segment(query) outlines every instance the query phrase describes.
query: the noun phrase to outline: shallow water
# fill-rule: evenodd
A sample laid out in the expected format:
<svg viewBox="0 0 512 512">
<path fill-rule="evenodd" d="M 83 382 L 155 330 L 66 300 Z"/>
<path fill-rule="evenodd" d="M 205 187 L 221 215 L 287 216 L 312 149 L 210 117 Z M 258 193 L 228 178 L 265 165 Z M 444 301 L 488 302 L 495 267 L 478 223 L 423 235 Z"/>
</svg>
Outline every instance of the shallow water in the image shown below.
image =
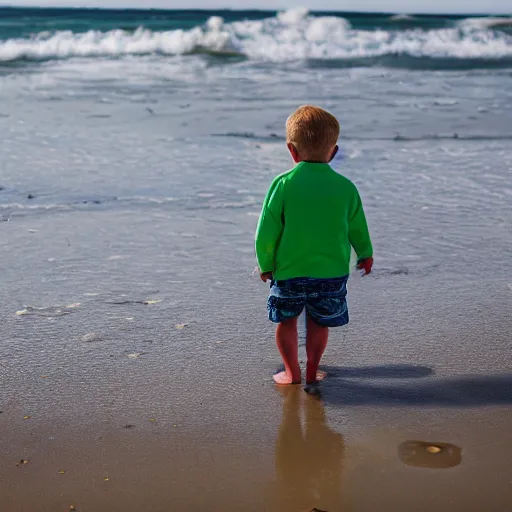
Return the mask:
<svg viewBox="0 0 512 512">
<path fill-rule="evenodd" d="M 197 510 L 396 510 L 506 511 L 511 498 L 508 475 L 511 413 L 512 203 L 511 68 L 502 63 L 494 69 L 407 69 L 383 65 L 342 67 L 291 59 L 278 63 L 254 59 L 226 60 L 204 55 L 164 56 L 155 54 L 26 62 L 0 76 L 0 240 L 2 280 L 0 310 L 4 322 L 0 340 L 0 438 L 0 491 L 9 512 L 78 508 L 82 510 L 168 510 L 179 506 Z M 298 104 L 321 103 L 340 118 L 342 155 L 333 165 L 360 186 L 377 252 L 374 277 L 350 281 L 351 325 L 333 334 L 325 361 L 329 375 L 320 403 L 308 396 L 280 395 L 268 380 L 279 363 L 265 311 L 265 288 L 254 276 L 253 235 L 262 198 L 273 176 L 291 166 L 282 137 L 285 118 Z M 460 464 L 450 469 L 417 468 L 403 463 L 401 447 L 405 441 L 447 443 L 461 450 Z M 304 414 L 311 436 L 298 430 L 297 415 Z"/>
</svg>

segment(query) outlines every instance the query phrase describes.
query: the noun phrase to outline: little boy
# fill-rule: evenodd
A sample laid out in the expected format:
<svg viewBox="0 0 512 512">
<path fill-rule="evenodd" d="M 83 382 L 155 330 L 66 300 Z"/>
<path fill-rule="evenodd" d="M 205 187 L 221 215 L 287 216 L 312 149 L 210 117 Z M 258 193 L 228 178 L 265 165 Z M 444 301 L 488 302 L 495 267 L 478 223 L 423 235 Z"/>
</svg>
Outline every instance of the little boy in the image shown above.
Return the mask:
<svg viewBox="0 0 512 512">
<path fill-rule="evenodd" d="M 290 116 L 286 125 L 288 150 L 297 166 L 274 180 L 265 199 L 256 234 L 256 251 L 261 278 L 265 282 L 271 279 L 271 289 L 268 304 L 269 319 L 278 325 L 276 331 L 277 346 L 283 359 L 285 370 L 273 376 L 278 385 L 300 384 L 302 379 L 298 356 L 298 341 L 297 320 L 305 307 L 307 315 L 307 331 L 306 346 L 307 358 L 306 383 L 313 386 L 326 375 L 317 370 L 327 344 L 329 327 L 345 326 L 349 321 L 346 299 L 351 251 L 352 246 L 358 257 L 358 267 L 370 275 L 373 263 L 373 251 L 362 203 L 357 189 L 353 183 L 333 170 L 329 164 L 338 152 L 339 123 L 333 115 L 318 107 L 303 106 Z"/>
</svg>

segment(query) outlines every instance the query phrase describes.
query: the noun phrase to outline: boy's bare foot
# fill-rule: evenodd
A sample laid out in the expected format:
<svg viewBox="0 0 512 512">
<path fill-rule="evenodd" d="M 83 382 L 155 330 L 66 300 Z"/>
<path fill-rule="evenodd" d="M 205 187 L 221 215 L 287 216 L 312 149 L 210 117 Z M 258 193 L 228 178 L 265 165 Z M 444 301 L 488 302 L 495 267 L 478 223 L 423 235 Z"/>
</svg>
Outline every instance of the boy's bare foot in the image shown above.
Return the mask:
<svg viewBox="0 0 512 512">
<path fill-rule="evenodd" d="M 316 374 L 316 378 L 317 382 L 323 381 L 327 376 L 327 374 L 325 371 L 319 370 L 318 370 Z"/>
<path fill-rule="evenodd" d="M 318 386 L 322 380 L 323 381 L 327 376 L 327 373 L 321 370 L 318 370 L 316 374 L 316 379 L 313 381 L 306 380 L 306 386 Z"/>
<path fill-rule="evenodd" d="M 301 384 L 301 381 L 293 381 L 292 376 L 287 373 L 289 372 L 283 371 L 274 375 L 273 378 L 276 384 L 279 385 L 294 385 Z"/>
<path fill-rule="evenodd" d="M 306 384 L 309 385 L 313 385 L 317 384 L 326 379 L 327 375 L 326 371 L 318 370 L 317 371 L 315 375 L 316 375 L 314 380 L 312 380 L 306 379 Z M 308 371 L 307 374 L 311 374 L 313 372 Z"/>
</svg>

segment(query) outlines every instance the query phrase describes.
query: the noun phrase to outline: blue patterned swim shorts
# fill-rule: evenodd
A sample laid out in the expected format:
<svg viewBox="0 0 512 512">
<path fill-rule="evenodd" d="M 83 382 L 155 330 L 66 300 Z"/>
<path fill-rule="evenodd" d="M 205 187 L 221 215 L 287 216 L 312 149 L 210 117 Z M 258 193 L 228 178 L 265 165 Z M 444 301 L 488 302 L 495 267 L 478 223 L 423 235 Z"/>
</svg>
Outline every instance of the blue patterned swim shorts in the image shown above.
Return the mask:
<svg viewBox="0 0 512 512">
<path fill-rule="evenodd" d="M 272 281 L 268 304 L 269 319 L 276 324 L 299 316 L 305 308 L 314 322 L 321 326 L 330 327 L 336 327 L 343 326 L 349 323 L 348 305 L 346 300 L 348 275 L 342 278 L 328 279 L 298 278 L 282 281 Z"/>
</svg>

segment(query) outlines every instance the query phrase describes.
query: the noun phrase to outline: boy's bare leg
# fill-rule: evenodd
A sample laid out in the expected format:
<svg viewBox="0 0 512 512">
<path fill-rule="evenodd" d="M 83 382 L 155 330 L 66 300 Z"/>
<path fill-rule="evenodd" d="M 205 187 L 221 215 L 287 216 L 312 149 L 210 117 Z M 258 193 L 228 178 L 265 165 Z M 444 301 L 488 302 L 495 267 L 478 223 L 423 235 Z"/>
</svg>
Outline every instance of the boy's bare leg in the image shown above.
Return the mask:
<svg viewBox="0 0 512 512">
<path fill-rule="evenodd" d="M 321 359 L 325 351 L 328 341 L 329 329 L 316 324 L 308 314 L 307 321 L 307 330 L 306 345 L 307 361 L 306 380 L 307 384 L 314 384 L 325 377 L 325 373 L 318 370 Z"/>
<path fill-rule="evenodd" d="M 276 331 L 276 343 L 284 363 L 285 371 L 275 374 L 273 378 L 276 383 L 280 385 L 301 384 L 301 373 L 298 356 L 298 340 L 297 317 L 278 324 Z"/>
</svg>

